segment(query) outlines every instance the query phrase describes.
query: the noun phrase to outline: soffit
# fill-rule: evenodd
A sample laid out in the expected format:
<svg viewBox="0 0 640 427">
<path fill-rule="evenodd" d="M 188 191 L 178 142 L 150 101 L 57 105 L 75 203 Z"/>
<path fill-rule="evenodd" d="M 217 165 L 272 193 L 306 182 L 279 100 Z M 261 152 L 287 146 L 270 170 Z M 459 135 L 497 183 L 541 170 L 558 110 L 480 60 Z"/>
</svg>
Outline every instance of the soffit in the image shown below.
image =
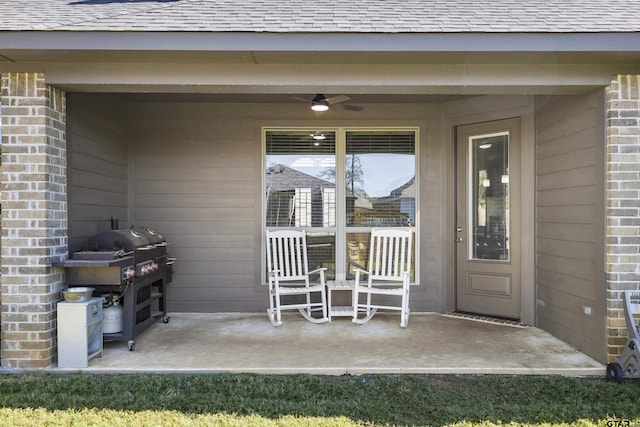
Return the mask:
<svg viewBox="0 0 640 427">
<path fill-rule="evenodd" d="M 308 99 L 310 104 L 313 94 L 306 93 L 294 94 L 250 94 L 228 93 L 211 94 L 185 93 L 121 93 L 120 95 L 129 102 L 144 103 L 153 103 L 176 102 L 195 103 L 199 102 L 208 103 L 269 103 L 273 104 L 294 103 L 305 103 L 300 99 Z M 425 94 L 413 95 L 371 94 L 349 94 L 349 104 L 393 104 L 397 103 L 408 104 L 440 104 L 470 98 L 464 95 L 429 95 Z"/>
<path fill-rule="evenodd" d="M 611 75 L 640 73 L 640 34 L 314 34 L 239 34 L 92 32 L 19 32 L 0 34 L 0 72 L 36 71 L 45 73 L 48 83 L 68 91 L 183 93 L 286 93 L 413 94 L 430 95 L 441 94 L 474 95 L 487 93 L 530 94 L 582 93 L 610 84 Z"/>
<path fill-rule="evenodd" d="M 248 51 L 224 52 L 162 51 L 126 51 L 70 50 L 56 49 L 48 50 L 36 49 L 30 50 L 0 49 L 0 63 L 142 63 L 247 64 L 613 64 L 640 64 L 640 52 L 611 51 L 605 52 L 569 52 L 547 51 L 525 52 L 508 51 L 502 52 L 319 52 L 292 52 L 282 51 L 264 52 Z"/>
</svg>

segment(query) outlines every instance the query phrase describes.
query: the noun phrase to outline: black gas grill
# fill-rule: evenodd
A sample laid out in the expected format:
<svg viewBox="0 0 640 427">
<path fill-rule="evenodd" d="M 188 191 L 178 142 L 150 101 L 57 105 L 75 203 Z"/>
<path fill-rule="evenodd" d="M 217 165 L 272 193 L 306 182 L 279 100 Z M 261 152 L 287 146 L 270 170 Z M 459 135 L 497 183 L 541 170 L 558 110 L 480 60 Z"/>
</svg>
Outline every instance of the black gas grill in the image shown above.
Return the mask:
<svg viewBox="0 0 640 427">
<path fill-rule="evenodd" d="M 122 305 L 122 331 L 104 334 L 104 341 L 127 341 L 130 351 L 135 347 L 134 338 L 157 320 L 161 319 L 165 324 L 169 321 L 166 308 L 166 288 L 172 279 L 174 258 L 169 258 L 166 250 L 167 242 L 162 234 L 150 227 L 134 227 L 127 229 L 116 229 L 99 233 L 88 239 L 81 251 L 75 252 L 72 257 L 63 264 L 66 269 L 67 282 L 70 287 L 78 286 L 95 288 L 94 296 L 101 296 L 106 304 L 116 301 Z"/>
</svg>

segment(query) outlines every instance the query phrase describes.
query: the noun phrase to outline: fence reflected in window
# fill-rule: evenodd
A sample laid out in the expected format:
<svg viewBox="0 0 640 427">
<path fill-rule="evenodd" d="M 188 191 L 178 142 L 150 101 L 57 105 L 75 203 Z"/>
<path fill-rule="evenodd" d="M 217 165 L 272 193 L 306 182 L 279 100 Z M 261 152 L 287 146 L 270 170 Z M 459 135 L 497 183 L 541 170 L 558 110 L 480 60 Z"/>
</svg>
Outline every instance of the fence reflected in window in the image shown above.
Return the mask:
<svg viewBox="0 0 640 427">
<path fill-rule="evenodd" d="M 415 226 L 416 196 L 415 173 L 415 131 L 349 131 L 346 135 L 346 190 L 347 226 L 360 227 L 400 227 Z"/>
<path fill-rule="evenodd" d="M 370 232 L 365 233 L 347 233 L 346 248 L 347 258 L 346 263 L 347 279 L 353 279 L 355 276 L 355 270 L 359 268 L 366 271 L 368 267 L 370 252 Z M 415 276 L 415 259 L 412 259 L 410 277 L 413 283 Z M 412 242 L 413 247 L 412 253 L 415 258 L 415 238 Z"/>
</svg>

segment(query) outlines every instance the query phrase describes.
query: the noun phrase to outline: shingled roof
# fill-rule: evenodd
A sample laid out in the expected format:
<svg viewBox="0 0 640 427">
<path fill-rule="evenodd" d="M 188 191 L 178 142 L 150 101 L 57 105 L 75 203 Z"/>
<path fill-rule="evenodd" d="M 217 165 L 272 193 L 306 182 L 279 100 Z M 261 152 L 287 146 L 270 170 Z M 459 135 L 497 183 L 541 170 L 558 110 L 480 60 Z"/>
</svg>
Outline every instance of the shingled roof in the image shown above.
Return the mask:
<svg viewBox="0 0 640 427">
<path fill-rule="evenodd" d="M 501 33 L 509 32 L 530 33 L 575 33 L 640 32 L 640 0 L 374 0 L 117 0 L 0 0 L 0 31 L 107 31 L 216 32 L 330 33 Z"/>
</svg>

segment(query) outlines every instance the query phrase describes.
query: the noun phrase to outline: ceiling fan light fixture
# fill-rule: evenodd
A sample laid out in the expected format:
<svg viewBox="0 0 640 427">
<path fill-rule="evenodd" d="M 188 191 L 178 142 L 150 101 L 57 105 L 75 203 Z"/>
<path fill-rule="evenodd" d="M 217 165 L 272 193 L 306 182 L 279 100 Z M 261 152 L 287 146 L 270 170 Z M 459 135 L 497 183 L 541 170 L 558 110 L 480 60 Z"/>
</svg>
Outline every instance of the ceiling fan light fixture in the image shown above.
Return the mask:
<svg viewBox="0 0 640 427">
<path fill-rule="evenodd" d="M 313 99 L 311 103 L 311 109 L 314 111 L 320 111 L 318 112 L 327 111 L 329 108 L 329 103 L 323 94 L 317 94 Z"/>
</svg>

